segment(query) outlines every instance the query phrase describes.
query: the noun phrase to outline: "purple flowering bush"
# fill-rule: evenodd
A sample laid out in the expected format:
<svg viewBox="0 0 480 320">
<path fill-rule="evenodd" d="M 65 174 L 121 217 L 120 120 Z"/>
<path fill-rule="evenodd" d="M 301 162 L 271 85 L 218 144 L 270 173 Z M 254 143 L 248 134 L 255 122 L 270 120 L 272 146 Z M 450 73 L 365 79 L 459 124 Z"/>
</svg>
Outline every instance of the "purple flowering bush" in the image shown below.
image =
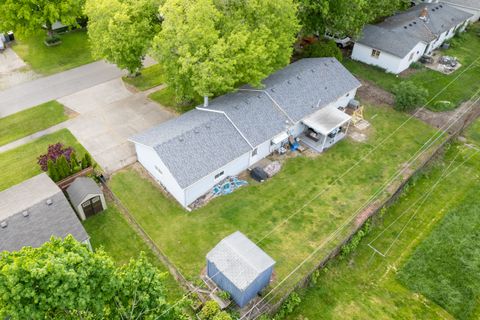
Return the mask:
<svg viewBox="0 0 480 320">
<path fill-rule="evenodd" d="M 47 172 L 48 170 L 48 161 L 51 160 L 54 164 L 58 158 L 59 158 L 63 155 L 66 159 L 68 161 L 70 161 L 70 158 L 74 150 L 72 147 L 66 147 L 61 143 L 55 143 L 57 144 L 49 145 L 47 153 L 43 155 L 41 155 L 37 158 L 37 162 L 40 166 L 42 170 L 43 171 Z"/>
</svg>

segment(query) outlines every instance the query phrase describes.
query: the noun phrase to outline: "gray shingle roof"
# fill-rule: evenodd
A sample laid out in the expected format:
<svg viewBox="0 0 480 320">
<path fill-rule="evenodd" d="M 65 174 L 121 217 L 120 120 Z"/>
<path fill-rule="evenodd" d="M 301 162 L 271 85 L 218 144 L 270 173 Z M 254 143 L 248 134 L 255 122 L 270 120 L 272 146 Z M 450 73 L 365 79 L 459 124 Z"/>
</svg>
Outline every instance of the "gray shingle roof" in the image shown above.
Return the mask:
<svg viewBox="0 0 480 320">
<path fill-rule="evenodd" d="M 476 9 L 480 10 L 480 1 L 478 0 L 449 0 L 444 2 L 447 3 L 454 5 L 462 6 L 468 8 Z"/>
<path fill-rule="evenodd" d="M 421 41 L 428 43 L 437 38 L 440 34 L 469 19 L 472 15 L 449 5 L 444 3 L 432 3 L 430 4 L 420 4 L 386 19 L 382 22 L 378 24 L 365 26 L 360 37 L 357 42 L 392 54 L 399 57 L 404 57 Z M 428 11 L 428 18 L 425 20 L 420 19 L 420 14 L 425 7 Z"/>
<path fill-rule="evenodd" d="M 360 82 L 339 62 L 333 58 L 310 58 L 300 60 L 273 74 L 263 81 L 266 87 L 265 89 L 289 116 L 296 122 L 335 101 L 353 89 L 360 87 Z"/>
<path fill-rule="evenodd" d="M 311 114 L 352 90 L 360 86 L 360 82 L 354 77 L 335 58 L 312 58 L 298 61 L 273 74 L 264 80 L 264 88 L 256 89 L 247 86 L 235 92 L 213 99 L 207 108 L 216 112 L 196 109 L 134 136 L 129 140 L 154 148 L 160 157 L 182 188 L 186 187 L 227 164 L 262 143 L 272 138 L 286 129 L 289 118 L 296 122 Z"/>
<path fill-rule="evenodd" d="M 91 178 L 83 177 L 77 177 L 74 181 L 67 189 L 67 193 L 71 202 L 74 207 L 76 207 L 84 200 L 87 195 L 91 194 L 98 195 L 103 194 L 100 188 Z"/>
<path fill-rule="evenodd" d="M 77 240 L 82 242 L 88 239 L 89 237 L 63 193 L 51 180 L 47 175 L 44 173 L 4 191 L 0 192 L 0 203 L 4 204 L 9 202 L 8 198 L 13 197 L 18 200 L 18 204 L 14 205 L 2 206 L 1 213 L 1 221 L 6 221 L 7 225 L 5 228 L 0 227 L 0 252 L 5 250 L 10 251 L 18 250 L 25 246 L 38 247 L 49 240 L 52 236 L 61 237 L 63 238 L 70 234 Z M 47 199 L 51 199 L 51 205 L 47 204 Z M 24 216 L 24 211 L 28 212 L 28 216 Z"/>
<path fill-rule="evenodd" d="M 234 284 L 238 289 L 243 290 L 256 280 L 257 277 L 266 270 L 274 266 L 275 261 L 260 248 L 243 234 L 237 231 L 219 242 L 207 255 L 207 259 L 216 266 L 218 270 Z"/>
</svg>

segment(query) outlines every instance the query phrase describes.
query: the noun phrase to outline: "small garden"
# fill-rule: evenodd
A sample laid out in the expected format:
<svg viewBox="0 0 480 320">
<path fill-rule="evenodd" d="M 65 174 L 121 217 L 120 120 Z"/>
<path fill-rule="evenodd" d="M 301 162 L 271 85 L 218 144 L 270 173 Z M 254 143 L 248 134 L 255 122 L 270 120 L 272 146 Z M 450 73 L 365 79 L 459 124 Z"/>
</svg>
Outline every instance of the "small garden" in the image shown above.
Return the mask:
<svg viewBox="0 0 480 320">
<path fill-rule="evenodd" d="M 48 128 L 64 121 L 68 119 L 68 116 L 65 111 L 64 106 L 56 101 L 51 101 L 11 115 L 0 119 L 0 146 L 6 144 Z"/>
<path fill-rule="evenodd" d="M 37 165 L 38 157 L 46 152 L 49 145 L 55 144 L 59 142 L 66 146 L 70 146 L 75 150 L 77 159 L 82 159 L 86 152 L 83 147 L 67 129 L 63 129 L 54 133 L 44 136 L 24 145 L 18 147 L 14 149 L 0 153 L 0 168 L 2 168 L 0 175 L 0 191 L 4 190 L 12 186 L 41 173 L 42 171 L 41 167 Z"/>
<path fill-rule="evenodd" d="M 77 67 L 95 61 L 91 53 L 88 41 L 88 37 L 86 31 L 81 29 L 57 35 L 62 42 L 60 45 L 49 47 L 44 44 L 45 36 L 45 32 L 40 32 L 35 35 L 17 39 L 16 43 L 13 47 L 14 51 L 36 72 L 44 75 L 48 75 Z"/>
<path fill-rule="evenodd" d="M 428 104 L 427 108 L 433 111 L 443 111 L 455 109 L 463 102 L 469 100 L 474 93 L 480 89 L 480 81 L 478 81 L 480 72 L 480 60 L 474 61 L 479 57 L 475 53 L 480 51 L 480 42 L 477 35 L 480 31 L 480 22 L 469 27 L 468 31 L 457 36 L 450 41 L 450 48 L 441 52 L 446 55 L 457 57 L 462 65 L 462 67 L 453 73 L 448 75 L 425 68 L 415 69 L 415 72 L 405 76 L 397 76 L 393 74 L 387 73 L 382 69 L 349 59 L 344 59 L 343 64 L 348 69 L 357 77 L 370 81 L 382 88 L 390 92 L 394 92 L 396 87 L 402 82 L 409 81 L 413 83 L 416 87 L 425 89 L 428 93 L 426 98 L 427 102 L 450 83 L 455 77 L 460 77 Z M 473 64 L 467 71 L 467 66 Z"/>
</svg>

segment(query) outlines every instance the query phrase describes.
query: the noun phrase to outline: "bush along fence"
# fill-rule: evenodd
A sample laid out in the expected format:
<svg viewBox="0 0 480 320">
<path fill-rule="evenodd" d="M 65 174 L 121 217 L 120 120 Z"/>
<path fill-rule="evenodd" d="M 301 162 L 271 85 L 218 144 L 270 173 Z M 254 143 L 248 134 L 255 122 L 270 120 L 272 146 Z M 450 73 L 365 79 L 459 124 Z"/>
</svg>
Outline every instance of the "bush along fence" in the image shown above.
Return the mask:
<svg viewBox="0 0 480 320">
<path fill-rule="evenodd" d="M 425 157 L 421 158 L 421 162 L 415 170 L 407 176 L 402 178 L 401 183 L 394 182 L 385 190 L 396 190 L 385 199 L 373 202 L 373 207 L 367 207 L 356 216 L 359 217 L 365 217 L 362 223 L 355 226 L 348 236 L 341 241 L 327 256 L 322 259 L 311 269 L 309 273 L 305 276 L 290 289 L 274 304 L 263 304 L 253 309 L 244 317 L 247 319 L 255 319 L 268 320 L 270 316 L 274 316 L 275 320 L 283 319 L 294 310 L 297 305 L 302 301 L 296 290 L 315 284 L 320 273 L 327 263 L 338 256 L 341 258 L 347 256 L 355 250 L 362 238 L 366 236 L 372 227 L 372 219 L 383 214 L 387 208 L 393 204 L 408 186 L 410 182 L 414 182 L 417 176 L 431 163 L 441 156 L 442 156 L 446 146 L 459 136 L 463 130 L 480 116 L 479 112 L 474 111 L 470 114 L 465 115 L 462 120 L 460 127 L 455 129 L 442 143 L 428 151 Z"/>
<path fill-rule="evenodd" d="M 75 151 L 72 147 L 66 147 L 61 143 L 57 143 L 49 146 L 46 154 L 40 155 L 37 162 L 43 171 L 47 173 L 54 182 L 58 182 L 80 172 L 81 171 L 94 166 L 91 156 L 86 152 L 81 159 L 77 159 Z"/>
</svg>

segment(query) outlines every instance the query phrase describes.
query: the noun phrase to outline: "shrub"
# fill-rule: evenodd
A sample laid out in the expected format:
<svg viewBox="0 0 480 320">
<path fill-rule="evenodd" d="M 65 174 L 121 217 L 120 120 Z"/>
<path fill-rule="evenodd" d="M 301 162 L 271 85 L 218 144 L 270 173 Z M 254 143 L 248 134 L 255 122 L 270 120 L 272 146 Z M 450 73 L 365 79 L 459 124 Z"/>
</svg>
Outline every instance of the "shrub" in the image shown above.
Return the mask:
<svg viewBox="0 0 480 320">
<path fill-rule="evenodd" d="M 425 66 L 421 63 L 417 62 L 413 62 L 410 64 L 410 68 L 415 69 L 423 69 L 424 67 Z"/>
<path fill-rule="evenodd" d="M 232 318 L 227 312 L 223 311 L 218 313 L 211 319 L 214 320 L 232 320 Z"/>
<path fill-rule="evenodd" d="M 452 103 L 450 101 L 446 101 L 445 100 L 441 101 L 436 101 L 435 104 L 435 110 L 441 111 L 446 110 L 452 109 Z"/>
<path fill-rule="evenodd" d="M 304 49 L 303 53 L 303 57 L 335 57 L 338 61 L 342 61 L 343 56 L 341 51 L 333 40 L 321 40 L 309 45 Z"/>
<path fill-rule="evenodd" d="M 67 159 L 65 160 L 70 161 L 71 154 L 74 152 L 74 149 L 70 147 L 66 147 L 61 143 L 57 143 L 53 145 L 49 145 L 48 149 L 46 154 L 42 155 L 41 155 L 37 158 L 37 162 L 40 166 L 42 170 L 42 171 L 46 172 L 48 169 L 48 160 L 52 160 L 55 163 L 57 159 L 61 157 L 62 155 Z"/>
<path fill-rule="evenodd" d="M 296 307 L 301 303 L 301 299 L 299 295 L 295 292 L 292 292 L 289 296 L 283 303 L 279 311 L 275 317 L 275 319 L 282 319 L 293 312 Z"/>
<path fill-rule="evenodd" d="M 371 222 L 369 219 L 360 230 L 356 233 L 352 237 L 346 244 L 342 246 L 340 253 L 340 258 L 344 258 L 354 251 L 358 246 L 361 240 L 370 232 L 371 228 Z"/>
<path fill-rule="evenodd" d="M 213 320 L 215 316 L 219 313 L 220 313 L 220 307 L 215 301 L 211 300 L 206 302 L 199 314 L 200 319 L 205 320 Z"/>
<path fill-rule="evenodd" d="M 219 291 L 217 295 L 219 295 L 217 296 L 224 300 L 229 300 L 230 298 L 230 293 L 229 293 L 225 291 Z"/>
<path fill-rule="evenodd" d="M 394 87 L 395 101 L 395 109 L 399 111 L 409 111 L 414 109 L 420 106 L 425 103 L 428 96 L 428 91 L 424 88 L 417 85 L 410 81 L 404 81 Z"/>
<path fill-rule="evenodd" d="M 59 43 L 61 41 L 60 37 L 56 35 L 52 35 L 52 36 L 45 38 L 45 43 L 51 45 Z"/>
</svg>

